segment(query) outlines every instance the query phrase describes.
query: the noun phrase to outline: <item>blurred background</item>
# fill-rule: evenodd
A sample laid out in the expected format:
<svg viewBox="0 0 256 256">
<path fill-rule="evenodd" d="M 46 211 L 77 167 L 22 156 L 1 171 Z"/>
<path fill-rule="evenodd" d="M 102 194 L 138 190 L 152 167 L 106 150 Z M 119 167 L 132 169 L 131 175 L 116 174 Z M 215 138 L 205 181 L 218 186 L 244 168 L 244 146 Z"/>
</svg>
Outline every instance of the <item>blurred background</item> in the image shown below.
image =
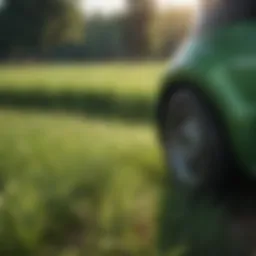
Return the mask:
<svg viewBox="0 0 256 256">
<path fill-rule="evenodd" d="M 1 45 L 0 60 L 36 62 L 41 61 L 78 61 L 87 62 L 92 61 L 135 60 L 164 60 L 177 46 L 186 34 L 193 15 L 192 10 L 195 6 L 195 0 L 104 0 L 69 0 L 40 1 L 24 0 L 20 1 L 8 0 L 1 0 Z"/>
<path fill-rule="evenodd" d="M 183 222 L 181 198 L 166 203 L 165 216 L 159 217 L 163 198 L 174 198 L 165 175 L 161 151 L 155 134 L 154 109 L 162 74 L 170 57 L 177 49 L 186 37 L 192 24 L 196 1 L 188 0 L 0 0 L 0 191 L 0 255 L 7 256 L 26 255 L 51 256 L 144 256 L 157 256 L 160 248 L 170 256 L 182 255 L 193 243 L 193 255 L 204 255 L 209 247 L 214 255 L 220 255 L 209 246 L 214 234 L 221 239 L 214 221 L 202 223 L 207 215 L 213 216 L 217 211 L 200 211 L 196 220 Z M 194 254 L 199 247 L 203 247 L 202 254 Z M 203 232 L 198 231 L 199 226 L 205 227 Z M 183 226 L 189 231 L 185 235 Z M 189 222 L 195 226 L 188 227 Z"/>
</svg>

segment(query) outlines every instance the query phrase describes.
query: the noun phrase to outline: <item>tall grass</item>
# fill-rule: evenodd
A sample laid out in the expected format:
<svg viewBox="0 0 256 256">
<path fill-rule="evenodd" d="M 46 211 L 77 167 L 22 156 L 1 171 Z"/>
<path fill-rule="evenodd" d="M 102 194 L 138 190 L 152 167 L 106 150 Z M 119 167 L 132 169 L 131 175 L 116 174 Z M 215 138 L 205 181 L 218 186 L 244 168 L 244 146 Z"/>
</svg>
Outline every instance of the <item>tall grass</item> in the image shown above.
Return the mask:
<svg viewBox="0 0 256 256">
<path fill-rule="evenodd" d="M 1 127 L 0 132 L 0 157 L 1 197 L 0 220 L 0 255 L 123 255 L 127 253 L 131 255 L 153 255 L 155 248 L 155 210 L 162 177 L 162 167 L 157 144 L 154 140 L 153 132 L 149 127 L 133 126 L 123 126 L 119 124 L 85 120 L 57 115 L 39 115 L 8 111 L 1 111 L 0 116 Z"/>
</svg>

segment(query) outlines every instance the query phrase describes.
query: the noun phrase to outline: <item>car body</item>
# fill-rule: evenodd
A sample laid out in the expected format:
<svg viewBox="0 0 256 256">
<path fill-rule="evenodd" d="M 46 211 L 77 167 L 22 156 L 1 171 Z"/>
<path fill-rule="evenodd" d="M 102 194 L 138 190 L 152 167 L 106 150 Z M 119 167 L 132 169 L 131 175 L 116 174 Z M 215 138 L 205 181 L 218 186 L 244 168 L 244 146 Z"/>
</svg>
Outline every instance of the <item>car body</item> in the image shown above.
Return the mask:
<svg viewBox="0 0 256 256">
<path fill-rule="evenodd" d="M 256 31 L 255 6 L 250 6 L 249 1 L 236 1 L 240 3 L 231 8 L 232 1 L 226 0 L 226 5 L 216 10 L 206 12 L 205 17 L 199 23 L 188 40 L 178 53 L 176 57 L 171 61 L 164 78 L 158 103 L 158 123 L 161 136 L 167 114 L 169 96 L 181 85 L 186 84 L 188 88 L 199 91 L 210 106 L 216 118 L 218 129 L 222 130 L 222 139 L 230 152 L 239 165 L 239 168 L 252 177 L 256 178 L 256 65 Z"/>
</svg>

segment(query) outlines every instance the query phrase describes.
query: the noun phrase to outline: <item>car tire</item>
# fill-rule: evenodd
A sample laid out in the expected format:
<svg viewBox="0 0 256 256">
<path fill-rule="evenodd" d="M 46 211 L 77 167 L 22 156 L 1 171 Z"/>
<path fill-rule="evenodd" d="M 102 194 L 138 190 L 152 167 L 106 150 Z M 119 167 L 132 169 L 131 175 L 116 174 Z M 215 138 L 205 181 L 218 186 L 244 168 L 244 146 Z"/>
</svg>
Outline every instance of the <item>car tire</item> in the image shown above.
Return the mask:
<svg viewBox="0 0 256 256">
<path fill-rule="evenodd" d="M 164 113 L 161 125 L 161 136 L 167 167 L 173 181 L 175 187 L 180 190 L 188 192 L 189 195 L 210 195 L 219 196 L 225 189 L 225 183 L 231 179 L 232 172 L 235 173 L 233 166 L 233 160 L 227 146 L 226 141 L 222 132 L 220 123 L 217 119 L 211 104 L 200 91 L 188 86 L 178 86 L 169 93 L 164 102 L 162 102 L 160 111 Z"/>
</svg>

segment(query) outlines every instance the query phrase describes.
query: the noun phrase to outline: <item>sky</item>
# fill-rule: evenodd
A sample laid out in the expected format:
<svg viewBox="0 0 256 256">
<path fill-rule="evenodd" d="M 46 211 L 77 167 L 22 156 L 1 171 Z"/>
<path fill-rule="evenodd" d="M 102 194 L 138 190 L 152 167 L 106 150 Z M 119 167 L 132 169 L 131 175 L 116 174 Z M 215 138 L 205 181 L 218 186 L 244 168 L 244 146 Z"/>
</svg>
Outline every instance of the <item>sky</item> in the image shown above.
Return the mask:
<svg viewBox="0 0 256 256">
<path fill-rule="evenodd" d="M 100 12 L 106 14 L 112 13 L 117 11 L 121 11 L 125 9 L 125 0 L 82 0 L 82 3 L 84 11 L 89 14 L 96 12 Z M 173 7 L 178 6 L 183 6 L 196 4 L 197 0 L 155 0 L 157 1 L 160 8 L 163 8 L 167 6 Z"/>
</svg>

